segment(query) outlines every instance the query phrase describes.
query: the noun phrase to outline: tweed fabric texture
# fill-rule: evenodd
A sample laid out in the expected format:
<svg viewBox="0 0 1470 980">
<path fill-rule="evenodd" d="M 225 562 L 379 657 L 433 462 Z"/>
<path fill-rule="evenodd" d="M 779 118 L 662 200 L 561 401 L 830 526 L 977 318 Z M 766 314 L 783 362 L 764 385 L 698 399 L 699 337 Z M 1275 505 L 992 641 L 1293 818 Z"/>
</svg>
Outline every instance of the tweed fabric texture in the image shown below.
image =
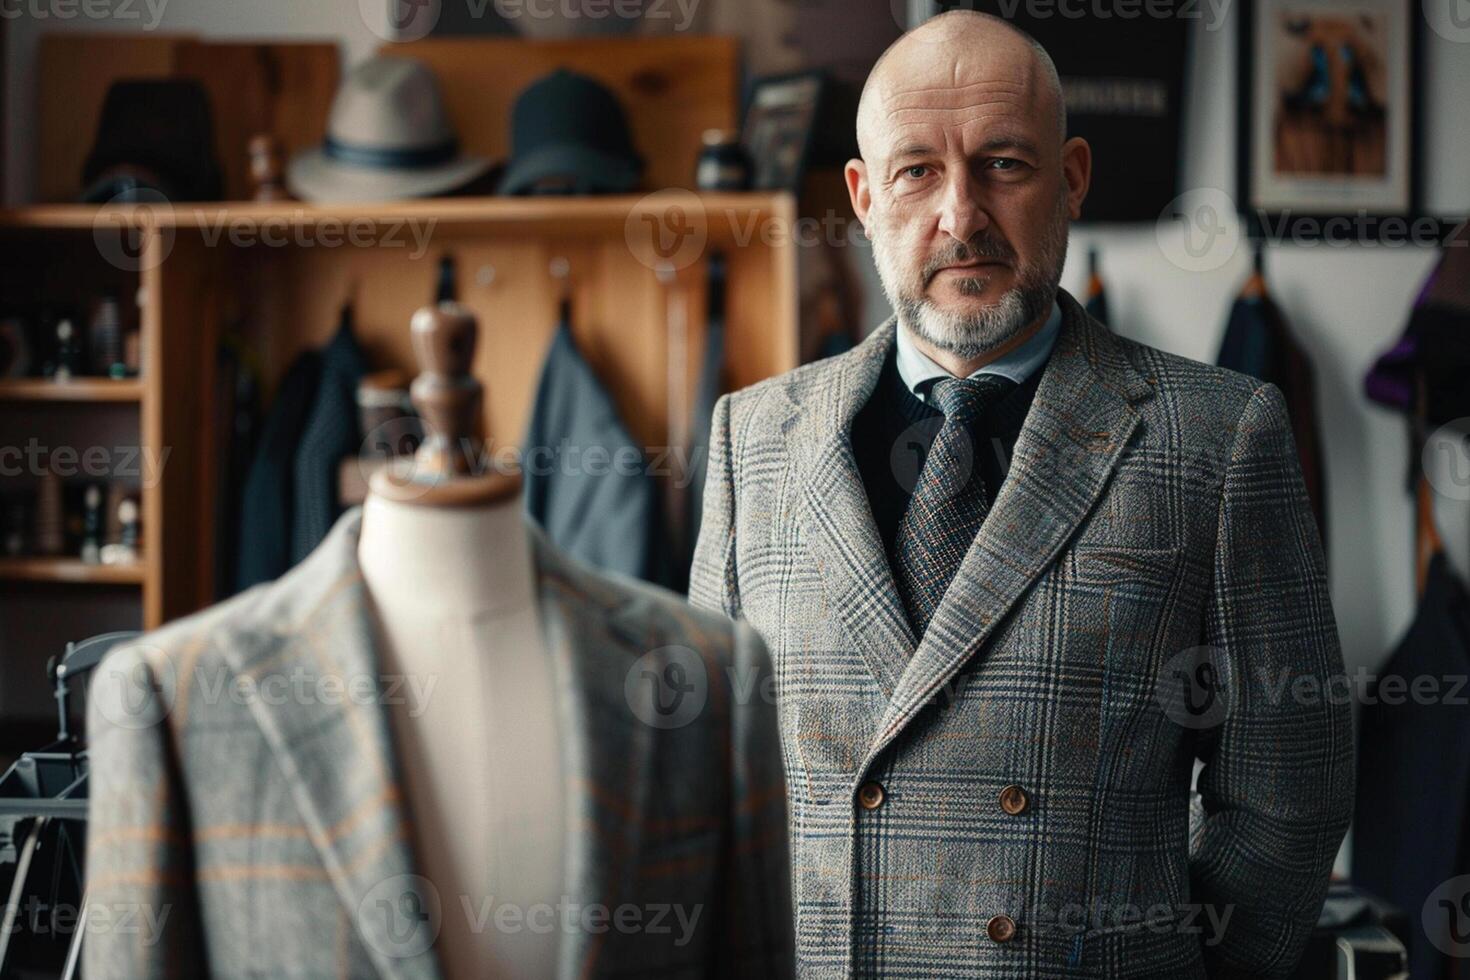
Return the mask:
<svg viewBox="0 0 1470 980">
<path fill-rule="evenodd" d="M 97 671 L 87 706 L 92 775 L 86 875 L 89 907 L 135 927 L 90 929 L 83 947 L 86 977 L 437 978 L 434 915 L 470 914 L 456 895 L 438 895 L 415 868 L 413 827 L 383 699 L 408 695 L 380 673 L 366 589 L 355 557 L 361 508 L 345 513 L 320 547 L 286 576 L 112 651 Z M 559 719 L 565 731 L 562 773 L 568 800 L 565 903 L 550 920 L 560 936 L 558 977 L 779 978 L 793 973 L 785 799 L 774 705 L 747 692 L 770 682 L 769 660 L 751 628 L 696 610 L 665 590 L 594 571 L 554 551 L 539 530 L 529 528 L 537 570 L 539 607 L 558 678 Z M 627 679 L 670 670 L 704 677 L 702 705 L 677 725 L 654 723 L 663 695 Z M 501 920 L 497 908 L 484 929 L 491 943 Z M 520 923 L 545 923 L 532 907 Z"/>
<path fill-rule="evenodd" d="M 762 633 L 775 660 L 777 704 L 790 793 L 798 968 L 801 977 L 1172 977 L 1288 975 L 1315 923 L 1353 801 L 1351 724 L 1347 701 L 1320 695 L 1343 670 L 1320 541 L 1303 485 L 1283 399 L 1275 386 L 1113 335 L 1062 290 L 1063 323 L 989 513 L 921 640 L 910 627 L 855 466 L 849 425 L 872 394 L 894 338 L 891 320 L 850 353 L 803 367 L 724 398 L 716 411 L 705 511 L 691 591 L 693 602 L 745 619 Z M 1207 674 L 1225 681 L 1181 702 L 1180 681 Z M 1017 924 L 1009 942 L 991 940 L 986 923 L 1002 914 Z M 858 805 L 858 788 L 874 779 L 885 788 L 880 806 Z M 1029 803 L 1014 814 L 1001 805 L 1002 790 L 1020 786 Z M 1201 821 L 1190 833 L 1191 784 L 1197 759 Z"/>
<path fill-rule="evenodd" d="M 931 444 L 896 539 L 894 572 L 915 636 L 921 636 L 960 565 L 990 506 L 987 491 L 977 463 L 977 450 L 970 435 L 972 426 L 987 408 L 1017 386 L 1014 381 L 994 374 L 976 377 L 941 379 L 932 384 L 931 396 L 945 418 Z"/>
</svg>

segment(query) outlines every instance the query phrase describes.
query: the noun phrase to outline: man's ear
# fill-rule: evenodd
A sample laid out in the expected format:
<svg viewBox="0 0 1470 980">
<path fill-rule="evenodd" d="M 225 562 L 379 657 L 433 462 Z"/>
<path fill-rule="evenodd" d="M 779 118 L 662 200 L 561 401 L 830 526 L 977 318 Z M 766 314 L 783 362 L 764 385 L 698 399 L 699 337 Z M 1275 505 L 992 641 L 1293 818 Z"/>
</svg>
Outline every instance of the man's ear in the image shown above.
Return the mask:
<svg viewBox="0 0 1470 980">
<path fill-rule="evenodd" d="M 866 229 L 868 225 L 868 213 L 871 207 L 871 197 L 865 161 L 859 158 L 853 158 L 845 164 L 844 175 L 854 213 Z"/>
<path fill-rule="evenodd" d="M 1061 156 L 1063 176 L 1067 186 L 1069 216 L 1071 220 L 1079 220 L 1081 216 L 1081 207 L 1090 187 L 1091 165 L 1091 154 L 1090 145 L 1082 137 L 1071 137 L 1063 146 Z"/>
</svg>

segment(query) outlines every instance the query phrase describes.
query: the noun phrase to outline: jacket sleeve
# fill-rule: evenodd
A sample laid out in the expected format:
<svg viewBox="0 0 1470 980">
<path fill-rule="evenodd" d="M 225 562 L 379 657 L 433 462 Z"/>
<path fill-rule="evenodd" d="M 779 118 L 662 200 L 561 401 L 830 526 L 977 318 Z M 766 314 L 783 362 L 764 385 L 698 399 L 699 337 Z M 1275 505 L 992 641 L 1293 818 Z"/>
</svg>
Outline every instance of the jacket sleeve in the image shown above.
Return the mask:
<svg viewBox="0 0 1470 980">
<path fill-rule="evenodd" d="M 757 632 L 743 621 L 734 624 L 734 657 L 730 723 L 731 805 L 724 859 L 726 891 L 717 961 L 708 972 L 711 977 L 757 980 L 790 980 L 794 975 L 794 939 L 787 795 L 774 700 L 774 678 L 768 654 Z"/>
<path fill-rule="evenodd" d="M 709 456 L 702 511 L 702 518 L 691 571 L 689 599 L 693 605 L 721 612 L 732 618 L 740 616 L 740 602 L 735 567 L 734 478 L 731 439 L 730 404 L 731 396 L 727 394 L 718 399 L 714 409 L 709 442 Z"/>
<path fill-rule="evenodd" d="M 90 978 L 153 978 L 207 976 L 209 972 L 200 932 L 195 891 L 190 828 L 181 791 L 180 771 L 167 717 L 171 691 L 161 687 L 158 673 L 136 646 L 111 651 L 97 669 L 89 687 L 87 728 L 90 760 L 88 828 L 86 850 L 86 935 L 83 945 L 84 975 Z"/>
<path fill-rule="evenodd" d="M 1255 389 L 1242 411 L 1225 465 L 1212 583 L 1203 641 L 1224 672 L 1228 696 L 1223 721 L 1201 733 L 1195 746 L 1204 766 L 1197 781 L 1205 817 L 1194 832 L 1190 861 L 1192 901 L 1227 916 L 1222 934 L 1204 935 L 1203 954 L 1211 977 L 1284 977 L 1292 970 L 1319 915 L 1334 860 L 1350 818 L 1353 796 L 1352 731 L 1344 668 L 1326 581 L 1324 553 L 1304 485 L 1281 391 L 1269 382 Z"/>
</svg>

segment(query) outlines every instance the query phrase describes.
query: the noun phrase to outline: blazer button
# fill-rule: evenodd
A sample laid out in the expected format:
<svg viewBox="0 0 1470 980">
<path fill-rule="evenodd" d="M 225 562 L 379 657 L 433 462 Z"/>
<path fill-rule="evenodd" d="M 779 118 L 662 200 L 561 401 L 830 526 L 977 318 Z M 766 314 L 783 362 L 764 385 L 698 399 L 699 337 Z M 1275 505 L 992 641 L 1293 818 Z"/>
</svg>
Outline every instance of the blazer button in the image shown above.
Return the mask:
<svg viewBox="0 0 1470 980">
<path fill-rule="evenodd" d="M 997 943 L 1006 943 L 1014 938 L 1016 931 L 1016 924 L 1012 918 L 1003 914 L 998 914 L 988 920 L 986 928 L 987 934 L 991 940 Z"/>
<path fill-rule="evenodd" d="M 858 791 L 858 802 L 864 809 L 875 810 L 884 802 L 885 792 L 881 784 L 876 781 L 868 781 L 861 785 Z"/>
<path fill-rule="evenodd" d="M 1013 784 L 1001 789 L 999 796 L 999 802 L 1002 809 L 1007 815 L 1017 815 L 1026 810 L 1029 802 L 1027 793 L 1021 786 Z"/>
</svg>

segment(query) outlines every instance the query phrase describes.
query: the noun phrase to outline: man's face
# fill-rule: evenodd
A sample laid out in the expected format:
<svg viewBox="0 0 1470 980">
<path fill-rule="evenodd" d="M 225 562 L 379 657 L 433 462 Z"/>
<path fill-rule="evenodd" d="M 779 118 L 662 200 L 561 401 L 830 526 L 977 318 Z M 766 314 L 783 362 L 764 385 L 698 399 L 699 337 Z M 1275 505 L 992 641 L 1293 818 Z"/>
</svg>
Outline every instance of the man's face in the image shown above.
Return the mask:
<svg viewBox="0 0 1470 980">
<path fill-rule="evenodd" d="M 949 64 L 891 64 L 865 134 L 865 160 L 849 164 L 849 189 L 874 245 L 875 260 L 886 294 L 904 324 L 935 347 L 971 359 L 999 347 L 1050 311 L 1066 255 L 1068 223 L 1081 199 L 1068 181 L 1057 120 L 1039 81 L 1032 81 L 1022 54 L 991 51 L 982 59 L 950 59 Z M 923 55 L 938 46 L 917 44 Z"/>
</svg>

